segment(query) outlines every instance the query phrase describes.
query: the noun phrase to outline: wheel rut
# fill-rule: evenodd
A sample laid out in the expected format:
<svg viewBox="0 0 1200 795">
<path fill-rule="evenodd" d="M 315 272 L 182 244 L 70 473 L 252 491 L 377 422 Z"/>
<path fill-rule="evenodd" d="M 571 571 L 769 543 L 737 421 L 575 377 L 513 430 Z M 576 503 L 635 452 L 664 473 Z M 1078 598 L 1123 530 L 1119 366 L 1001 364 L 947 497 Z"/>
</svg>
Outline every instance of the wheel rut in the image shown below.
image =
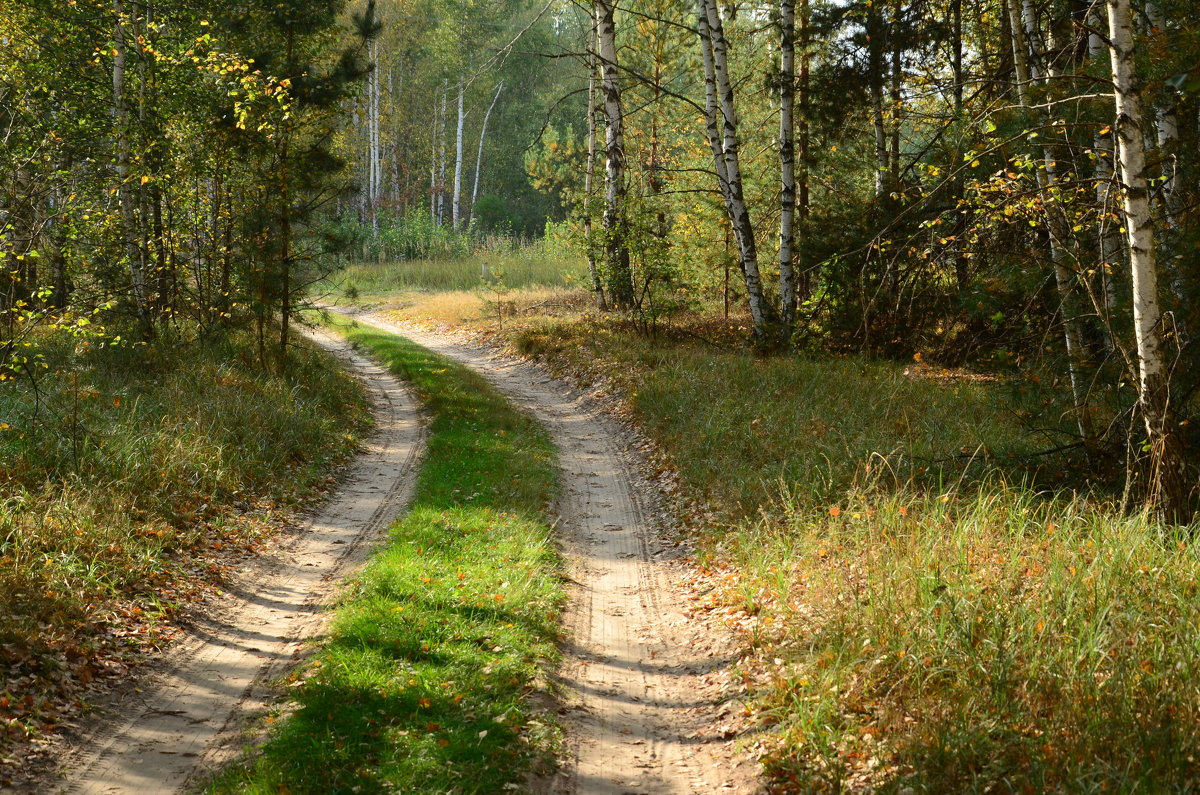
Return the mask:
<svg viewBox="0 0 1200 795">
<path fill-rule="evenodd" d="M 365 382 L 377 425 L 363 452 L 345 472 L 343 483 L 296 534 L 270 553 L 248 560 L 232 585 L 188 625 L 187 638 L 172 648 L 155 674 L 113 697 L 94 724 L 103 723 L 65 751 L 55 779 L 33 791 L 94 795 L 101 793 L 165 793 L 183 790 L 237 756 L 241 749 L 244 729 L 272 703 L 272 683 L 298 661 L 305 642 L 320 634 L 327 616 L 324 610 L 336 593 L 340 580 L 361 562 L 410 499 L 425 433 L 415 400 L 395 377 L 333 337 L 315 331 L 312 336 Z"/>
<path fill-rule="evenodd" d="M 549 794 L 644 795 L 755 791 L 751 763 L 736 756 L 729 730 L 719 724 L 733 706 L 727 702 L 728 644 L 715 642 L 688 618 L 687 595 L 678 583 L 679 567 L 671 562 L 674 547 L 657 537 L 650 512 L 656 492 L 639 476 L 632 454 L 619 441 L 626 435 L 579 394 L 537 368 L 422 329 L 397 324 L 378 314 L 358 313 L 356 319 L 404 337 L 479 371 L 492 385 L 544 424 L 557 444 L 565 489 L 558 506 L 558 536 L 570 579 L 563 661 L 555 677 L 570 752 L 555 775 L 528 781 L 529 791 Z"/>
</svg>

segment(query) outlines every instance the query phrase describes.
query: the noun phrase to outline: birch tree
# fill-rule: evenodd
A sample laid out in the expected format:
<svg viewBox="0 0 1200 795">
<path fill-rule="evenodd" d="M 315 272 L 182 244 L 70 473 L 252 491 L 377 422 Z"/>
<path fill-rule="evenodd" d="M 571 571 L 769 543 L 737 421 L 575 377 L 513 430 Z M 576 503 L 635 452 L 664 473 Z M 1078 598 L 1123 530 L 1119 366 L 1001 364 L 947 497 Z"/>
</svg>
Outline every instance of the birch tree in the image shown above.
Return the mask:
<svg viewBox="0 0 1200 795">
<path fill-rule="evenodd" d="M 1083 372 L 1085 356 L 1075 293 L 1075 276 L 1070 267 L 1067 247 L 1072 237 L 1071 230 L 1055 195 L 1058 179 L 1057 157 L 1051 146 L 1041 146 L 1042 161 L 1035 173 L 1039 197 L 1046 216 L 1049 248 L 1055 283 L 1059 298 L 1074 414 L 1081 438 L 1089 445 L 1094 438 L 1088 408 L 1086 380 Z M 1046 71 L 1042 64 L 1044 51 L 1033 43 L 1041 41 L 1031 2 L 1025 0 L 1020 12 L 1013 1 L 1009 6 L 1013 56 L 1018 98 L 1021 106 L 1028 114 L 1032 106 L 1029 93 L 1031 84 L 1041 80 Z"/>
<path fill-rule="evenodd" d="M 130 276 L 131 299 L 145 335 L 149 335 L 152 331 L 149 315 L 148 292 L 137 217 L 137 199 L 131 168 L 132 151 L 131 132 L 132 121 L 127 93 L 127 70 L 128 48 L 126 29 L 129 21 L 122 0 L 113 0 L 114 40 L 112 74 L 112 91 L 113 113 L 116 130 L 116 164 L 117 192 L 121 213 L 124 251 Z"/>
<path fill-rule="evenodd" d="M 1114 126 L 1121 183 L 1127 248 L 1133 291 L 1133 315 L 1137 357 L 1138 399 L 1152 458 L 1152 497 L 1167 519 L 1187 524 L 1192 515 L 1190 500 L 1192 491 L 1171 402 L 1170 381 L 1159 296 L 1154 221 L 1151 212 L 1142 127 L 1143 116 L 1130 0 L 1106 0 L 1116 122 Z"/>
<path fill-rule="evenodd" d="M 624 218 L 625 180 L 625 146 L 619 69 L 618 65 L 615 22 L 615 3 L 610 0 L 596 0 L 594 7 L 596 18 L 598 57 L 600 62 L 602 105 L 606 128 L 605 150 L 606 172 L 605 190 L 606 202 L 603 219 L 606 251 L 606 278 L 609 296 L 615 308 L 627 309 L 634 305 L 634 293 L 627 237 L 627 225 Z"/>
<path fill-rule="evenodd" d="M 494 95 L 483 117 L 479 136 L 477 152 L 470 207 L 468 213 L 468 222 L 478 200 L 480 180 L 482 169 L 484 149 L 489 121 L 499 99 L 504 86 L 504 82 L 502 79 L 497 85 Z"/>
<path fill-rule="evenodd" d="M 594 197 L 594 178 L 597 149 L 597 119 L 598 35 L 597 14 L 589 14 L 589 33 L 586 57 L 587 65 L 587 139 L 584 178 L 584 194 L 583 229 L 585 253 L 591 285 L 598 309 L 605 312 L 608 307 L 596 259 L 596 248 L 592 218 L 592 208 Z"/>
<path fill-rule="evenodd" d="M 793 259 L 794 225 L 796 211 L 795 138 L 794 110 L 795 102 L 795 9 L 793 0 L 780 0 L 780 53 L 779 94 L 780 116 L 779 153 L 781 178 L 780 203 L 779 279 L 781 312 L 780 337 L 785 343 L 791 337 L 796 307 L 796 288 Z"/>
<path fill-rule="evenodd" d="M 735 99 L 728 64 L 728 47 L 721 18 L 715 0 L 697 0 L 698 31 L 705 74 L 705 125 L 726 210 L 738 246 L 740 266 L 747 293 L 755 340 L 759 345 L 768 343 L 773 318 L 763 290 L 754 228 L 744 195 Z"/>
<path fill-rule="evenodd" d="M 464 131 L 466 115 L 465 110 L 465 94 L 466 88 L 464 80 L 460 77 L 457 95 L 457 112 L 456 141 L 452 211 L 452 228 L 456 231 L 460 231 L 463 215 L 461 205 L 462 193 L 464 139 Z"/>
</svg>

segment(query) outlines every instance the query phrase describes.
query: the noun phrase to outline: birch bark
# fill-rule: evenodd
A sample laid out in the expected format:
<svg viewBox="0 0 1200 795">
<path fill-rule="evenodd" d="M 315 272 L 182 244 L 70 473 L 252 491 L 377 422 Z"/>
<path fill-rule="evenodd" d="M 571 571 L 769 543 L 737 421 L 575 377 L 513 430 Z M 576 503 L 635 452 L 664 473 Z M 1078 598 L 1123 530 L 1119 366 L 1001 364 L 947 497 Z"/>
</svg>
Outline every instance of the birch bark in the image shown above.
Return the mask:
<svg viewBox="0 0 1200 795">
<path fill-rule="evenodd" d="M 596 247 L 592 219 L 594 200 L 593 176 L 595 171 L 597 144 L 596 118 L 597 110 L 597 50 L 598 44 L 597 15 L 593 13 L 590 20 L 590 36 L 587 54 L 588 76 L 587 145 L 587 159 L 584 182 L 585 210 L 583 220 L 583 227 L 589 274 L 598 309 L 605 312 L 608 308 L 606 298 L 596 259 Z"/>
<path fill-rule="evenodd" d="M 744 198 L 740 159 L 740 143 L 733 90 L 728 65 L 728 48 L 720 15 L 715 0 L 698 0 L 698 15 L 702 20 L 700 26 L 702 50 L 707 49 L 706 70 L 710 58 L 713 78 L 711 82 L 706 75 L 706 90 L 715 90 L 714 109 L 719 108 L 722 124 L 720 145 L 725 185 L 725 195 L 727 211 L 739 250 L 739 258 L 746 288 L 755 341 L 759 344 L 767 343 L 772 316 L 764 296 L 753 224 Z M 718 176 L 722 174 L 722 166 L 717 165 Z M 709 108 L 709 97 L 705 106 Z"/>
<path fill-rule="evenodd" d="M 1046 214 L 1051 259 L 1063 320 L 1064 341 L 1067 352 L 1069 376 L 1077 425 L 1082 438 L 1089 444 L 1093 438 L 1083 370 L 1083 343 L 1075 310 L 1074 289 L 1074 275 L 1068 266 L 1068 252 L 1064 247 L 1071 236 L 1069 227 L 1057 203 L 1054 190 L 1057 180 L 1056 158 L 1051 147 L 1042 146 L 1043 167 L 1036 171 L 1039 198 Z M 1015 5 L 1009 5 L 1010 27 L 1013 37 L 1013 53 L 1019 101 L 1023 108 L 1030 108 L 1029 88 L 1034 79 L 1033 65 L 1038 59 L 1030 59 L 1030 45 L 1025 36 L 1031 28 L 1036 32 L 1036 20 L 1030 25 L 1030 2 L 1026 0 L 1024 25 Z M 1039 67 L 1037 74 L 1045 73 Z"/>
<path fill-rule="evenodd" d="M 503 81 L 499 81 L 492 101 L 486 111 L 482 121 L 477 153 L 470 206 L 467 212 L 467 222 L 469 223 L 473 213 L 474 207 L 477 203 L 483 157 L 484 146 L 490 117 L 497 103 L 504 86 Z"/>
<path fill-rule="evenodd" d="M 1123 192 L 1123 208 L 1133 293 L 1133 314 L 1138 366 L 1139 401 L 1152 455 L 1152 498 L 1167 520 L 1185 523 L 1191 520 L 1190 484 L 1186 475 L 1182 445 L 1172 418 L 1157 280 L 1156 254 L 1142 131 L 1143 114 L 1140 101 L 1130 0 L 1106 0 L 1109 19 L 1109 42 L 1116 116 L 1117 157 Z"/>
<path fill-rule="evenodd" d="M 625 195 L 625 145 L 614 19 L 615 5 L 612 0 L 596 0 L 598 46 L 601 65 L 601 89 L 606 127 L 606 202 L 604 221 L 607 252 L 607 270 L 608 292 L 614 306 L 621 308 L 631 308 L 635 302 L 625 220 L 623 216 Z"/>
<path fill-rule="evenodd" d="M 781 342 L 786 343 L 790 340 L 796 312 L 796 290 L 794 268 L 794 224 L 796 209 L 795 144 L 794 108 L 795 102 L 795 11 L 793 0 L 780 0 L 780 37 L 781 45 L 779 87 L 780 119 L 779 150 L 781 173 L 779 262 L 781 314 Z"/>
<path fill-rule="evenodd" d="M 462 215 L 461 203 L 462 193 L 463 160 L 464 142 L 465 112 L 464 106 L 465 100 L 465 83 L 461 78 L 458 85 L 457 104 L 456 148 L 455 159 L 452 210 L 452 228 L 456 231 L 460 231 Z"/>
<path fill-rule="evenodd" d="M 439 114 L 440 123 L 438 131 L 438 172 L 437 183 L 438 187 L 437 198 L 437 222 L 440 226 L 445 223 L 445 208 L 446 198 L 445 191 L 447 164 L 446 130 L 448 106 L 448 83 L 444 80 L 441 91 L 441 102 Z"/>
</svg>

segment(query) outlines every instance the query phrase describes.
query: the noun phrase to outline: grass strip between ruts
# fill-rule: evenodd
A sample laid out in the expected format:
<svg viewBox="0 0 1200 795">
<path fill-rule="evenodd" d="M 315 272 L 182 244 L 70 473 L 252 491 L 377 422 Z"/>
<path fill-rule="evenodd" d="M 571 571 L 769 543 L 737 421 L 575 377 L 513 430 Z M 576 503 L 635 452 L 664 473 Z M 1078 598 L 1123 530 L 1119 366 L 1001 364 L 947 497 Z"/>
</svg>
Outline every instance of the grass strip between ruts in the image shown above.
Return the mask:
<svg viewBox="0 0 1200 795">
<path fill-rule="evenodd" d="M 339 325 L 339 330 L 410 382 L 431 418 L 427 450 L 411 510 L 392 527 L 389 545 L 376 554 L 340 604 L 326 642 L 293 686 L 291 709 L 275 723 L 265 743 L 211 784 L 211 792 L 499 792 L 516 782 L 553 741 L 554 730 L 531 714 L 525 698 L 539 675 L 554 659 L 557 621 L 562 594 L 546 516 L 557 487 L 554 449 L 547 433 L 471 371 L 396 336 L 367 327 Z"/>
</svg>

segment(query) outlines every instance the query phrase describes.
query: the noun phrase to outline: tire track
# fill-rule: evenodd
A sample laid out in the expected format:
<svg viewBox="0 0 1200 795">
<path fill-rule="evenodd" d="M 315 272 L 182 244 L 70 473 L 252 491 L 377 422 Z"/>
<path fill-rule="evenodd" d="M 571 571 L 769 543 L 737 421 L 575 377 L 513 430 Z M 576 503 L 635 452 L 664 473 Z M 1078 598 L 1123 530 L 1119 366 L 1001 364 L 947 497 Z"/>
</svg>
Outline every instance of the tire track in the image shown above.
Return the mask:
<svg viewBox="0 0 1200 795">
<path fill-rule="evenodd" d="M 326 618 L 324 610 L 339 586 L 339 580 L 364 558 L 410 498 L 425 433 L 414 399 L 391 373 L 354 352 L 347 343 L 316 332 L 312 338 L 343 361 L 366 385 L 377 425 L 366 447 L 345 474 L 344 482 L 294 538 L 267 555 L 249 560 L 231 587 L 188 626 L 188 638 L 172 648 L 158 673 L 118 697 L 104 718 L 106 725 L 85 737 L 60 763 L 57 782 L 33 790 L 88 795 L 103 793 L 174 793 L 214 771 L 240 753 L 244 730 L 273 700 L 271 684 L 298 661 L 304 642 L 320 633 Z"/>
<path fill-rule="evenodd" d="M 725 694 L 715 681 L 731 660 L 709 650 L 714 643 L 685 616 L 686 596 L 673 582 L 670 547 L 654 535 L 645 502 L 655 493 L 638 475 L 632 459 L 617 443 L 623 434 L 576 393 L 533 366 L 496 356 L 437 334 L 393 323 L 377 315 L 360 315 L 356 318 L 406 338 L 479 371 L 492 385 L 547 426 L 558 448 L 565 489 L 559 505 L 559 539 L 572 582 L 566 618 L 567 639 L 557 677 L 570 754 L 556 775 L 530 782 L 530 791 L 559 794 L 640 795 L 754 791 L 752 765 L 738 763 L 728 731 L 717 730 Z"/>
</svg>

